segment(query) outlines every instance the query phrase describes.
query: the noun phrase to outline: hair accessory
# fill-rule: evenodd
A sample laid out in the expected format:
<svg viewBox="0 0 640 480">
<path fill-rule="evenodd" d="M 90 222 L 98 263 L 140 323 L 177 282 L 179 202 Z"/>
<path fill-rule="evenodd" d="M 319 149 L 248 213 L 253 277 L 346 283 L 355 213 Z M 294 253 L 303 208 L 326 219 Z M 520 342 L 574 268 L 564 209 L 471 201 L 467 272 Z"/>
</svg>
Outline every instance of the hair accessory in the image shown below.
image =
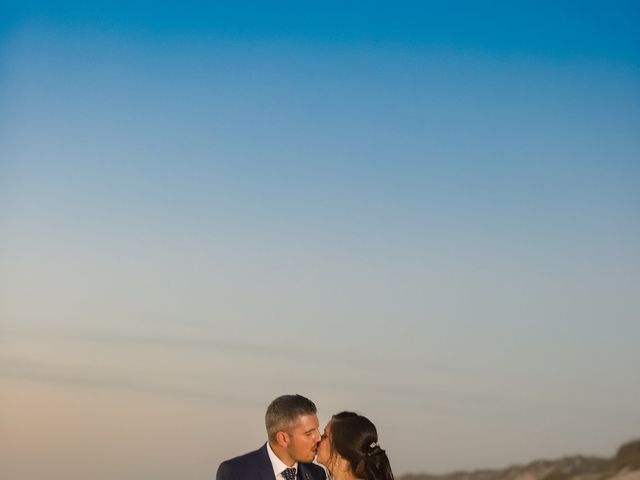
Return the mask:
<svg viewBox="0 0 640 480">
<path fill-rule="evenodd" d="M 372 449 L 380 445 L 376 442 L 372 442 L 369 446 L 370 449 Z"/>
</svg>

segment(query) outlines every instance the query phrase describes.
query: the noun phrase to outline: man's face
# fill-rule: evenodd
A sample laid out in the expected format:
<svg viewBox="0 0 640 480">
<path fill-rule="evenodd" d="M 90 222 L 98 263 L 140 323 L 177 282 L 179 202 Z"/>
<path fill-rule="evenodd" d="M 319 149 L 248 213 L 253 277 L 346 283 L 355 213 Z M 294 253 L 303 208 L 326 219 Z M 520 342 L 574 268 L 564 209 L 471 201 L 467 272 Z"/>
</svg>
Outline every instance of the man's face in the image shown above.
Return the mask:
<svg viewBox="0 0 640 480">
<path fill-rule="evenodd" d="M 288 430 L 289 441 L 286 448 L 288 454 L 292 460 L 299 462 L 312 462 L 317 453 L 318 444 L 320 440 L 319 423 L 317 416 L 315 414 L 299 416 L 297 423 L 293 424 Z"/>
</svg>

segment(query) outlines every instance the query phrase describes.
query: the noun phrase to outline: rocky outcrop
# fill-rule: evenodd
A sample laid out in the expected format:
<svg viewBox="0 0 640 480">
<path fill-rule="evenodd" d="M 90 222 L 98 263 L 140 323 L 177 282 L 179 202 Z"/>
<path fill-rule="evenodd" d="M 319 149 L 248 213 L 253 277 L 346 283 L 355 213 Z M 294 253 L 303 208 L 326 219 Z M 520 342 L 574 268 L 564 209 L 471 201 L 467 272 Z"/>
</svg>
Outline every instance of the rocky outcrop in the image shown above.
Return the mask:
<svg viewBox="0 0 640 480">
<path fill-rule="evenodd" d="M 525 465 L 516 465 L 501 469 L 490 469 L 450 473 L 442 475 L 420 474 L 405 474 L 397 480 L 610 480 L 640 480 L 640 439 L 621 445 L 613 459 L 590 456 L 569 456 L 554 460 L 538 460 Z"/>
</svg>

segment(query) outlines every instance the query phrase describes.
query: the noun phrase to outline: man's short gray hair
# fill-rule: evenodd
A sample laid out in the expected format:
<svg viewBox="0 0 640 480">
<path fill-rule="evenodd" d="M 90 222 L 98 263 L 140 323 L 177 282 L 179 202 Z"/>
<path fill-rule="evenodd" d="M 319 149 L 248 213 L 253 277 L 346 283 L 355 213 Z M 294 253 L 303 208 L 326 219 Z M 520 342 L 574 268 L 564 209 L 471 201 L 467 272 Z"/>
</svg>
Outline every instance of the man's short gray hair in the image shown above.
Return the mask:
<svg viewBox="0 0 640 480">
<path fill-rule="evenodd" d="M 317 410 L 315 404 L 310 400 L 298 394 L 293 395 L 282 395 L 271 402 L 267 409 L 265 417 L 265 422 L 269 440 L 275 440 L 276 432 L 286 430 L 289 426 L 297 421 L 300 416 L 316 414 Z"/>
</svg>

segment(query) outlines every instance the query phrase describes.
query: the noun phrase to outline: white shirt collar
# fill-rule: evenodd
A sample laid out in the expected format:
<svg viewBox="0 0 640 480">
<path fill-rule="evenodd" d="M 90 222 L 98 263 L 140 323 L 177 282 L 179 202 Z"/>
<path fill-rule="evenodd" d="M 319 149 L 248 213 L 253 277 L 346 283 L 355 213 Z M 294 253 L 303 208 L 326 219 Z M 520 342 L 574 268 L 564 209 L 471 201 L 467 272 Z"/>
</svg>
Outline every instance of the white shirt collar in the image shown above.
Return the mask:
<svg viewBox="0 0 640 480">
<path fill-rule="evenodd" d="M 298 470 L 298 462 L 295 462 L 292 467 L 287 466 L 284 462 L 281 461 L 273 451 L 271 447 L 269 442 L 267 442 L 267 450 L 274 472 L 276 480 L 285 480 L 281 473 L 281 472 L 287 468 L 296 468 L 296 473 Z"/>
</svg>

